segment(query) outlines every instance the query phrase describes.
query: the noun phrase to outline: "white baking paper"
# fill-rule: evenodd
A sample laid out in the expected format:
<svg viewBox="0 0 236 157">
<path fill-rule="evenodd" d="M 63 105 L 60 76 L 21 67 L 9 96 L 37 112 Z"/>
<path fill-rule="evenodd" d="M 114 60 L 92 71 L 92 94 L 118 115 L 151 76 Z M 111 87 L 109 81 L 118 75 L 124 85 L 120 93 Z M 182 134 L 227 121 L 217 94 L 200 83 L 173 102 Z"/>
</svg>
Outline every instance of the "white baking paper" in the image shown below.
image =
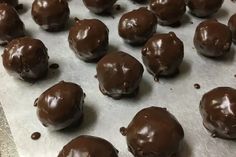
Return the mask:
<svg viewBox="0 0 236 157">
<path fill-rule="evenodd" d="M 175 115 L 184 128 L 185 134 L 184 144 L 179 156 L 182 157 L 236 157 L 236 142 L 216 138 L 212 138 L 203 126 L 201 117 L 199 113 L 199 104 L 202 94 L 218 86 L 227 86 L 236 87 L 236 65 L 234 52 L 236 47 L 232 45 L 232 51 L 224 60 L 213 60 L 198 55 L 195 50 L 192 42 L 195 29 L 197 25 L 202 19 L 195 18 L 187 12 L 183 19 L 181 27 L 177 28 L 157 26 L 157 33 L 175 32 L 180 39 L 183 40 L 185 47 L 185 56 L 184 61 L 180 69 L 180 73 L 176 78 L 160 79 L 160 83 L 154 82 L 153 77 L 145 71 L 138 96 L 134 98 L 118 100 L 114 100 L 101 94 L 98 87 L 98 82 L 94 76 L 96 73 L 95 63 L 86 63 L 78 59 L 70 49 L 67 41 L 68 31 L 56 33 L 51 33 L 43 31 L 33 21 L 30 14 L 32 1 L 28 0 L 20 0 L 26 8 L 26 12 L 21 14 L 21 19 L 24 21 L 28 34 L 43 41 L 48 48 L 51 63 L 58 63 L 60 66 L 59 70 L 50 70 L 48 78 L 33 84 L 32 84 L 15 79 L 8 75 L 1 63 L 0 70 L 0 98 L 16 144 L 18 152 L 21 157 L 56 157 L 64 145 L 74 138 L 80 135 L 85 134 L 103 137 L 111 142 L 119 151 L 119 157 L 133 157 L 128 151 L 125 139 L 119 132 L 120 126 L 127 126 L 135 114 L 144 107 L 155 106 L 166 107 L 169 111 Z M 71 81 L 81 85 L 87 96 L 85 100 L 85 118 L 83 124 L 78 128 L 62 131 L 49 131 L 41 125 L 36 115 L 36 109 L 33 105 L 35 99 L 45 90 L 61 80 Z M 122 12 L 126 12 L 141 6 L 128 0 L 118 0 L 117 4 L 121 5 L 122 11 L 115 11 L 114 18 L 110 16 L 100 16 L 90 13 L 84 6 L 81 0 L 70 0 L 69 4 L 71 12 L 71 19 L 76 16 L 80 19 L 87 18 L 97 18 L 103 21 L 108 27 L 110 31 L 110 51 L 119 50 L 127 52 L 141 61 L 140 47 L 133 47 L 125 44 L 118 35 L 117 26 Z M 236 10 L 236 4 L 229 0 L 225 0 L 222 9 L 213 17 L 226 24 L 229 18 Z M 38 141 L 34 141 L 30 138 L 31 134 L 36 131 L 40 132 L 42 135 Z M 201 86 L 201 90 L 195 90 L 193 85 L 198 82 Z"/>
</svg>

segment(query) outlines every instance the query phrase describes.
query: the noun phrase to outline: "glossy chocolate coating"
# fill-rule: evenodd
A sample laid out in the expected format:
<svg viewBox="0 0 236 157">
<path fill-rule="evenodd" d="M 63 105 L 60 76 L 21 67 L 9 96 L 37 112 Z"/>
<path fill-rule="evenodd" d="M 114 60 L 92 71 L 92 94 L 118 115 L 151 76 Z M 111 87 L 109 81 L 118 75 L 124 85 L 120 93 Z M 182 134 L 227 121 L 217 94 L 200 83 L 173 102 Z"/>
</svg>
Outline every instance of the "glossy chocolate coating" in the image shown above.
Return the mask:
<svg viewBox="0 0 236 157">
<path fill-rule="evenodd" d="M 171 32 L 167 34 L 157 34 L 150 38 L 143 48 L 142 51 L 142 58 L 145 65 L 148 71 L 149 72 L 156 78 L 158 78 L 158 76 L 169 76 L 175 74 L 178 70 L 179 67 L 182 62 L 184 55 L 184 46 L 182 41 L 172 32 Z"/>
<path fill-rule="evenodd" d="M 130 152 L 136 157 L 173 157 L 178 151 L 180 144 L 184 137 L 184 132 L 182 127 L 175 117 L 164 108 L 156 107 L 150 107 L 142 110 L 137 113 L 127 128 L 122 128 L 122 133 L 126 138 L 128 147 Z"/>
<path fill-rule="evenodd" d="M 36 102 L 37 104 L 37 114 L 39 119 L 44 126 L 50 129 L 54 130 L 58 130 L 63 129 L 67 127 L 76 122 L 80 122 L 82 120 L 83 110 L 83 106 L 85 94 L 83 92 L 82 88 L 78 85 L 74 83 L 67 82 L 61 81 L 45 91 L 41 94 Z"/>
<path fill-rule="evenodd" d="M 113 4 L 114 5 L 117 0 L 83 0 L 83 2 L 88 9 L 92 12 L 98 14 L 105 12 L 112 8 Z"/>
<path fill-rule="evenodd" d="M 15 9 L 11 6 L 5 3 L 1 3 L 0 6 L 0 16 L 1 14 L 0 23 L 0 44 L 2 44 L 10 41 L 15 38 L 24 36 L 24 30 L 25 32 L 24 25 Z"/>
<path fill-rule="evenodd" d="M 124 96 L 130 95 L 134 93 L 138 89 L 142 76 L 144 70 L 142 64 L 136 59 L 130 55 L 126 53 L 120 51 L 120 52 L 109 53 L 100 60 L 97 65 L 97 78 L 99 82 L 99 87 L 102 93 L 106 95 L 110 96 L 115 99 L 118 99 Z"/>
<path fill-rule="evenodd" d="M 18 0 L 0 0 L 0 3 L 6 3 L 14 7 L 16 7 L 18 4 Z"/>
<path fill-rule="evenodd" d="M 91 61 L 99 59 L 103 56 L 104 56 L 107 51 L 108 47 L 109 37 L 108 38 L 109 31 L 105 24 L 99 20 L 95 19 L 86 19 L 82 20 L 77 20 L 75 24 L 70 30 L 68 38 L 69 43 L 70 47 L 75 53 L 79 58 L 85 61 Z"/>
<path fill-rule="evenodd" d="M 235 14 L 231 16 L 228 22 L 228 25 L 232 33 L 234 43 L 236 43 L 236 14 Z"/>
<path fill-rule="evenodd" d="M 117 151 L 112 144 L 104 139 L 97 137 L 85 135 L 83 135 L 76 138 L 71 141 L 66 145 L 63 148 L 60 152 L 58 156 L 59 157 L 118 157 L 118 153 Z"/>
<path fill-rule="evenodd" d="M 187 0 L 187 6 L 188 6 L 190 11 L 194 16 L 201 17 L 206 17 L 211 15 L 217 12 L 221 7 L 224 1 L 225 0 Z"/>
<path fill-rule="evenodd" d="M 140 8 L 124 14 L 121 18 L 119 22 L 119 35 L 127 42 L 133 44 L 141 44 L 147 41 L 156 31 L 157 20 L 155 14 L 154 14 L 146 8 L 142 7 L 143 8 Z"/>
<path fill-rule="evenodd" d="M 228 87 L 218 87 L 204 94 L 201 100 L 200 105 L 200 112 L 203 119 L 203 123 L 206 129 L 211 132 L 213 136 L 230 139 L 236 139 L 236 90 L 232 88 Z"/>
<path fill-rule="evenodd" d="M 3 64 L 6 70 L 12 74 L 23 79 L 27 81 L 33 81 L 39 79 L 43 77 L 47 74 L 48 68 L 48 58 L 47 49 L 43 43 L 39 40 L 28 37 L 23 37 L 12 40 L 5 48 L 2 56 L 3 62 Z"/>
<path fill-rule="evenodd" d="M 70 11 L 69 9 L 67 0 L 34 0 L 32 7 L 31 13 L 34 20 L 37 24 L 41 26 L 44 30 L 51 31 L 58 31 L 64 28 L 69 18 Z"/>
<path fill-rule="evenodd" d="M 194 40 L 194 44 L 197 51 L 199 53 L 205 56 L 210 57 L 219 57 L 224 55 L 228 52 L 229 52 L 231 47 L 232 41 L 232 34 L 229 28 L 225 25 L 216 21 L 217 20 L 205 20 L 198 25 L 195 32 Z"/>
<path fill-rule="evenodd" d="M 150 0 L 149 3 L 150 9 L 156 14 L 158 21 L 159 24 L 164 25 L 171 25 L 176 23 L 180 21 L 186 10 L 186 7 L 185 0 Z"/>
</svg>

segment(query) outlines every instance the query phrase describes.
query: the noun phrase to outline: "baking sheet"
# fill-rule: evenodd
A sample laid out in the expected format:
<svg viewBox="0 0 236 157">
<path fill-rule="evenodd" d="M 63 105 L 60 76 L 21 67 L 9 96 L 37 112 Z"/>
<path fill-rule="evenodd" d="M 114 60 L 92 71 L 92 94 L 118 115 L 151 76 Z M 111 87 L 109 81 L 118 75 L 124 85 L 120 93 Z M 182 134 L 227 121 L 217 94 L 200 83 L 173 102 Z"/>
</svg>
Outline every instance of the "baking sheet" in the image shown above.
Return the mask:
<svg viewBox="0 0 236 157">
<path fill-rule="evenodd" d="M 185 47 L 185 56 L 184 61 L 180 68 L 180 73 L 176 78 L 161 79 L 159 83 L 153 81 L 153 77 L 145 71 L 138 96 L 130 99 L 114 100 L 101 94 L 98 87 L 98 81 L 93 77 L 96 73 L 95 64 L 91 63 L 86 63 L 78 59 L 69 48 L 67 39 L 68 31 L 64 31 L 57 33 L 49 33 L 42 30 L 33 22 L 30 13 L 31 1 L 27 0 L 20 0 L 26 8 L 26 12 L 21 14 L 21 18 L 24 22 L 28 33 L 34 37 L 42 40 L 48 48 L 51 63 L 58 63 L 61 67 L 57 70 L 50 70 L 47 78 L 33 84 L 27 83 L 13 78 L 8 75 L 2 66 L 0 66 L 0 99 L 12 132 L 18 152 L 21 157 L 52 157 L 57 155 L 64 145 L 72 139 L 82 134 L 94 135 L 102 137 L 110 141 L 119 151 L 119 157 L 132 157 L 132 155 L 128 152 L 125 139 L 119 132 L 120 126 L 127 126 L 130 121 L 137 112 L 143 108 L 151 106 L 158 106 L 165 107 L 172 113 L 173 113 L 182 125 L 185 132 L 185 137 L 182 149 L 179 156 L 184 157 L 236 157 L 236 142 L 225 140 L 212 138 L 203 126 L 198 107 L 202 94 L 213 88 L 220 86 L 228 86 L 235 87 L 236 83 L 236 79 L 234 76 L 236 73 L 236 66 L 234 53 L 236 46 L 232 46 L 231 53 L 224 59 L 215 61 L 198 55 L 195 51 L 192 40 L 196 26 L 202 20 L 193 17 L 188 13 L 184 16 L 181 27 L 177 28 L 157 26 L 157 33 L 166 33 L 173 30 L 179 38 L 183 40 Z M 83 124 L 77 128 L 54 132 L 48 130 L 41 125 L 36 116 L 36 109 L 33 105 L 34 100 L 45 90 L 61 80 L 70 81 L 80 84 L 84 90 L 87 96 L 85 100 L 85 118 Z M 71 13 L 71 18 L 76 17 L 81 19 L 86 18 L 97 18 L 103 21 L 107 25 L 110 30 L 110 51 L 121 50 L 129 53 L 141 61 L 140 47 L 133 47 L 125 44 L 118 35 L 117 26 L 119 19 L 123 12 L 142 6 L 126 0 L 118 0 L 117 4 L 121 5 L 122 11 L 115 11 L 114 17 L 108 16 L 98 16 L 91 13 L 84 7 L 81 0 L 73 0 L 69 2 Z M 222 8 L 214 17 L 226 24 L 228 19 L 235 11 L 236 3 L 226 0 Z M 42 136 L 38 141 L 34 141 L 30 138 L 31 134 L 36 131 L 40 132 Z M 201 86 L 201 90 L 195 90 L 193 85 L 198 82 Z"/>
</svg>

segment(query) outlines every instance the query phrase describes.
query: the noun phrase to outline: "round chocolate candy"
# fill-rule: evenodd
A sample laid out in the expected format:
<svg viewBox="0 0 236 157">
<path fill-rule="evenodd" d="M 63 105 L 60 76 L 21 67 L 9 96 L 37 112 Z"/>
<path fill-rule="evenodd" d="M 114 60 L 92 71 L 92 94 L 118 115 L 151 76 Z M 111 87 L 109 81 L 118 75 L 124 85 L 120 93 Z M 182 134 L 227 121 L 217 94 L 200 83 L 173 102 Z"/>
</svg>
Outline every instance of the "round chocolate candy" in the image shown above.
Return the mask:
<svg viewBox="0 0 236 157">
<path fill-rule="evenodd" d="M 114 5 L 117 0 L 83 0 L 83 2 L 88 9 L 92 12 L 98 14 L 105 12 L 112 8 L 113 4 Z"/>
<path fill-rule="evenodd" d="M 231 47 L 232 41 L 232 34 L 229 28 L 225 25 L 215 20 L 206 20 L 202 22 L 197 26 L 194 37 L 194 44 L 197 51 L 199 53 L 205 56 L 210 57 L 219 57 L 224 55 L 228 52 L 229 52 Z"/>
<path fill-rule="evenodd" d="M 131 95 L 136 93 L 138 89 L 142 76 L 144 70 L 142 64 L 136 59 L 130 55 L 126 53 L 120 51 L 120 52 L 109 53 L 100 60 L 97 65 L 97 78 L 99 82 L 99 87 L 101 91 L 104 95 L 107 95 L 115 99 L 119 99 L 123 96 L 131 96 Z"/>
<path fill-rule="evenodd" d="M 156 31 L 157 20 L 154 14 L 146 8 L 142 7 L 143 8 L 140 8 L 124 14 L 121 18 L 119 22 L 119 35 L 127 42 L 133 44 L 141 44 L 147 41 Z"/>
<path fill-rule="evenodd" d="M 184 46 L 182 41 L 172 32 L 171 32 L 167 34 L 157 34 L 150 38 L 145 45 L 142 50 L 142 58 L 145 65 L 149 73 L 151 73 L 155 78 L 156 79 L 160 76 L 169 76 L 174 74 L 179 71 L 178 70 L 179 67 L 182 62 L 184 55 Z"/>
<path fill-rule="evenodd" d="M 39 119 L 44 126 L 52 130 L 58 130 L 63 129 L 75 123 L 75 122 L 79 122 L 82 121 L 83 111 L 83 106 L 85 94 L 80 86 L 74 83 L 61 81 L 45 91 L 39 97 L 35 102 L 37 107 L 37 114 Z"/>
<path fill-rule="evenodd" d="M 0 23 L 0 44 L 4 44 L 11 41 L 11 40 L 15 38 L 24 36 L 24 32 L 25 30 L 24 25 L 19 16 L 16 10 L 11 6 L 5 3 L 0 3 L 0 16 L 1 14 Z"/>
<path fill-rule="evenodd" d="M 6 3 L 14 7 L 17 7 L 18 5 L 18 0 L 0 0 L 0 3 Z"/>
<path fill-rule="evenodd" d="M 224 1 L 225 0 L 187 0 L 187 6 L 188 6 L 190 11 L 194 16 L 201 17 L 207 17 L 214 14 L 215 13 L 220 9 Z"/>
<path fill-rule="evenodd" d="M 75 24 L 70 30 L 68 38 L 69 43 L 70 47 L 75 53 L 79 58 L 85 61 L 92 61 L 97 60 L 104 56 L 107 51 L 108 47 L 109 37 L 108 38 L 109 31 L 105 24 L 99 20 L 95 19 L 89 19 L 79 20 L 77 19 Z"/>
<path fill-rule="evenodd" d="M 156 14 L 158 21 L 159 24 L 164 25 L 171 25 L 176 23 L 180 21 L 184 14 L 186 10 L 186 7 L 185 0 L 150 0 L 149 3 L 150 9 Z"/>
<path fill-rule="evenodd" d="M 64 146 L 62 150 L 60 152 L 58 156 L 59 157 L 67 157 L 71 156 L 76 157 L 76 156 L 80 157 L 118 157 L 118 152 L 111 143 L 106 140 L 99 137 L 90 136 L 86 135 L 82 135 L 74 139 Z"/>
<path fill-rule="evenodd" d="M 39 40 L 28 37 L 23 37 L 12 40 L 5 48 L 2 57 L 4 66 L 7 71 L 16 76 L 27 81 L 33 81 L 39 79 L 43 77 L 47 74 L 48 68 L 48 58 L 47 49 L 43 43 Z"/>
<path fill-rule="evenodd" d="M 203 123 L 206 129 L 211 132 L 213 137 L 217 137 L 231 139 L 236 139 L 236 90 L 232 88 L 228 87 L 218 87 L 204 94 L 201 100 L 200 105 L 200 112 L 203 119 Z"/>
<path fill-rule="evenodd" d="M 228 22 L 228 25 L 232 33 L 234 43 L 236 43 L 236 14 L 235 14 L 231 16 Z"/>
<path fill-rule="evenodd" d="M 130 152 L 136 157 L 171 157 L 175 155 L 178 151 L 180 145 L 184 137 L 184 132 L 182 127 L 175 117 L 164 108 L 156 107 L 149 107 L 142 110 L 138 112 L 130 123 L 127 128 L 122 127 L 121 132 L 126 138 L 127 144 Z"/>
<path fill-rule="evenodd" d="M 67 0 L 34 0 L 32 7 L 31 13 L 34 20 L 39 26 L 45 30 L 50 31 L 58 31 L 64 28 L 69 18 L 70 11 L 69 9 Z"/>
</svg>

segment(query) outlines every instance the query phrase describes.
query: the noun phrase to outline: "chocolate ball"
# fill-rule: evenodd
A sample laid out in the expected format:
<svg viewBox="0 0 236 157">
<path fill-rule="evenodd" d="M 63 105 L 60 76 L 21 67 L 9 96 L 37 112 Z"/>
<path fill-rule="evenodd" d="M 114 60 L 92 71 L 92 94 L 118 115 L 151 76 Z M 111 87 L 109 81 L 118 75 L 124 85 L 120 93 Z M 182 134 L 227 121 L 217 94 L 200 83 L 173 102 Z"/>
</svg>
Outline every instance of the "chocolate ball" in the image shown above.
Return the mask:
<svg viewBox="0 0 236 157">
<path fill-rule="evenodd" d="M 48 68 L 48 58 L 47 49 L 43 43 L 39 40 L 28 37 L 21 37 L 23 38 L 18 38 L 13 40 L 5 47 L 4 52 L 2 56 L 3 62 L 3 64 L 6 70 L 17 77 L 19 77 L 27 81 L 33 81 L 39 79 L 43 77 L 47 74 Z"/>
<path fill-rule="evenodd" d="M 90 136 L 86 135 L 82 135 L 74 139 L 64 146 L 62 150 L 60 152 L 58 156 L 59 157 L 67 157 L 72 156 L 76 157 L 77 155 L 83 157 L 118 157 L 118 152 L 111 143 L 106 140 L 99 137 Z"/>
<path fill-rule="evenodd" d="M 228 87 L 218 87 L 204 94 L 201 100 L 200 105 L 200 112 L 203 119 L 203 123 L 206 129 L 210 132 L 211 132 L 213 137 L 217 137 L 229 139 L 236 139 L 236 90 L 232 88 Z"/>
<path fill-rule="evenodd" d="M 154 14 L 146 8 L 142 7 L 143 8 L 140 8 L 124 14 L 121 18 L 119 22 L 119 35 L 127 42 L 133 44 L 141 44 L 147 41 L 156 31 L 157 20 L 155 14 Z"/>
<path fill-rule="evenodd" d="M 232 41 L 232 34 L 229 28 L 225 25 L 215 20 L 206 20 L 202 22 L 197 26 L 194 37 L 194 44 L 197 51 L 199 53 L 205 56 L 210 57 L 219 57 L 224 55 L 228 52 L 229 52 L 231 47 Z"/>
<path fill-rule="evenodd" d="M 150 0 L 149 3 L 150 9 L 156 14 L 158 21 L 159 24 L 164 25 L 171 25 L 176 23 L 180 21 L 184 14 L 186 10 L 186 7 L 185 0 Z"/>
<path fill-rule="evenodd" d="M 130 55 L 124 52 L 119 52 L 109 53 L 100 60 L 97 65 L 97 78 L 99 82 L 99 87 L 101 92 L 105 95 L 107 95 L 115 99 L 119 99 L 123 96 L 131 96 L 131 95 L 136 93 L 138 89 L 142 76 L 144 70 L 142 64 L 136 59 Z"/>
<path fill-rule="evenodd" d="M 0 3 L 6 3 L 14 7 L 18 6 L 18 0 L 0 0 Z"/>
<path fill-rule="evenodd" d="M 67 0 L 34 0 L 32 7 L 31 13 L 34 20 L 42 29 L 49 31 L 59 31 L 63 29 L 69 19 L 70 10 L 69 9 Z"/>
<path fill-rule="evenodd" d="M 234 43 L 236 43 L 236 14 L 235 14 L 231 16 L 228 22 L 228 25 L 232 33 Z"/>
<path fill-rule="evenodd" d="M 186 0 L 187 2 L 187 6 L 189 7 L 190 13 L 191 13 L 195 16 L 200 17 L 207 17 L 217 12 L 221 7 L 224 1 L 225 0 Z"/>
<path fill-rule="evenodd" d="M 104 23 L 99 20 L 95 19 L 86 19 L 82 20 L 77 20 L 75 24 L 70 30 L 68 38 L 69 43 L 70 47 L 75 53 L 79 58 L 85 61 L 92 61 L 97 60 L 104 56 L 108 49 L 109 36 L 108 38 L 109 31 L 107 27 Z"/>
<path fill-rule="evenodd" d="M 142 110 L 138 112 L 130 123 L 127 128 L 122 127 L 121 132 L 126 138 L 127 143 L 129 151 L 136 157 L 171 157 L 175 155 L 178 151 L 180 145 L 184 137 L 184 132 L 182 127 L 175 117 L 164 108 L 156 107 L 149 107 Z"/>
<path fill-rule="evenodd" d="M 118 0 L 83 0 L 84 5 L 92 12 L 98 14 L 105 12 L 112 8 L 112 7 L 115 3 Z"/>
<path fill-rule="evenodd" d="M 80 86 L 74 83 L 61 81 L 48 89 L 39 96 L 36 102 L 35 106 L 37 106 L 37 114 L 39 119 L 44 126 L 50 129 L 54 130 L 58 130 L 63 129 L 75 123 L 75 122 L 79 122 L 82 121 L 83 111 L 83 106 L 85 94 Z"/>
<path fill-rule="evenodd" d="M 0 12 L 1 16 L 0 21 L 0 44 L 3 44 L 9 42 L 13 39 L 15 38 L 24 36 L 24 32 L 25 30 L 24 25 L 15 9 L 11 6 L 5 3 L 1 3 L 0 6 Z"/>
<path fill-rule="evenodd" d="M 150 38 L 145 45 L 142 50 L 142 56 L 143 62 L 145 65 L 149 73 L 151 73 L 155 78 L 156 79 L 160 76 L 170 76 L 176 74 L 180 65 L 182 62 L 184 55 L 184 46 L 182 41 L 172 32 L 171 32 L 167 34 L 157 34 Z"/>
</svg>

